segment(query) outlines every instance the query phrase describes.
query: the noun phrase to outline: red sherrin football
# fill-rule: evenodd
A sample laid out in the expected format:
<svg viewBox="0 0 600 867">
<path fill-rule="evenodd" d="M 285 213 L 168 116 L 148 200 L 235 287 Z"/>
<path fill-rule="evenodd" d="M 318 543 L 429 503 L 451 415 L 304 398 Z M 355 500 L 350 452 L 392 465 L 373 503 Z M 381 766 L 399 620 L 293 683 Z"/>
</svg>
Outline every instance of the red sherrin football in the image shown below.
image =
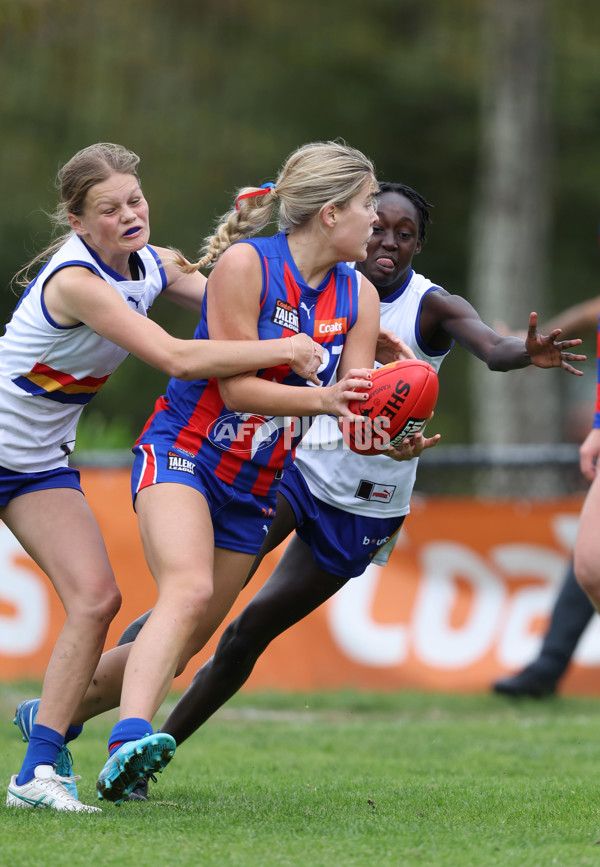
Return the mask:
<svg viewBox="0 0 600 867">
<path fill-rule="evenodd" d="M 351 401 L 349 407 L 351 411 L 364 417 L 364 424 L 351 422 L 346 419 L 341 420 L 342 432 L 345 440 L 353 451 L 366 455 L 379 454 L 391 445 L 399 445 L 405 438 L 413 435 L 422 429 L 436 404 L 439 388 L 437 373 L 427 362 L 408 358 L 375 369 L 372 373 L 372 385 L 368 400 L 363 402 Z"/>
</svg>

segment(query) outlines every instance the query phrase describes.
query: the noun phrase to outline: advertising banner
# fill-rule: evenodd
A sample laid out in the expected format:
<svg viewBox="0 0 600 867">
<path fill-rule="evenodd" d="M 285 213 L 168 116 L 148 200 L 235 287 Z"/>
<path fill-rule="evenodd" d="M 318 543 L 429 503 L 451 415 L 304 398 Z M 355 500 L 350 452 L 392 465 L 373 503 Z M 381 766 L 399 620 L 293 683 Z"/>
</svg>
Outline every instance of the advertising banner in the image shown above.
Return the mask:
<svg viewBox="0 0 600 867">
<path fill-rule="evenodd" d="M 406 520 L 387 568 L 371 566 L 362 577 L 352 580 L 321 608 L 274 641 L 261 658 L 245 688 L 302 691 L 338 689 L 486 691 L 494 679 L 524 666 L 535 656 L 570 557 L 582 502 L 581 495 L 552 500 L 488 500 L 414 495 L 411 514 Z M 48 580 L 23 551 L 6 527 L 0 523 L 0 672 L 3 680 L 41 679 L 63 620 L 63 610 Z M 114 646 L 126 624 L 152 606 L 157 593 L 144 559 L 135 515 L 131 506 L 128 469 L 83 469 L 82 482 L 88 500 L 99 521 L 124 602 L 110 629 L 107 647 Z M 600 624 L 595 616 L 579 643 L 573 663 L 560 688 L 566 693 L 600 694 Z M 266 580 L 282 551 L 278 549 L 267 557 L 250 585 L 243 591 L 226 623 L 237 613 Z M 177 690 L 187 687 L 197 667 L 213 653 L 221 629 L 175 682 Z"/>
</svg>

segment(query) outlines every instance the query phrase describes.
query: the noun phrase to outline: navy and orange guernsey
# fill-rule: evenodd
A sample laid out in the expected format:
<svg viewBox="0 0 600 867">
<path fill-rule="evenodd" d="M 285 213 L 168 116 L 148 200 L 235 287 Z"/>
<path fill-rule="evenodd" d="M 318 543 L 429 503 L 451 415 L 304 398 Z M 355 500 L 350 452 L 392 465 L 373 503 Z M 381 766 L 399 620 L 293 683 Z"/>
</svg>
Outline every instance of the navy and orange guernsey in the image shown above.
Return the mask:
<svg viewBox="0 0 600 867">
<path fill-rule="evenodd" d="M 23 293 L 0 341 L 0 466 L 18 472 L 40 472 L 65 466 L 74 447 L 77 423 L 83 407 L 94 397 L 128 354 L 126 350 L 96 333 L 83 323 L 65 327 L 52 319 L 44 301 L 44 286 L 53 274 L 66 267 L 85 268 L 109 284 L 133 310 L 145 316 L 153 302 L 166 285 L 166 275 L 156 251 L 147 246 L 130 257 L 130 270 L 137 272 L 134 279 L 126 279 L 108 266 L 78 236 L 73 235 L 54 254 Z"/>
<path fill-rule="evenodd" d="M 293 460 L 295 448 L 312 420 L 230 412 L 223 402 L 215 378 L 187 382 L 171 379 L 165 396 L 158 399 L 155 409 L 136 445 L 150 447 L 156 437 L 167 438 L 180 455 L 199 456 L 218 478 L 240 490 L 263 496 L 271 495 L 276 489 L 283 471 Z M 291 256 L 286 234 L 280 233 L 272 237 L 251 239 L 239 242 L 251 244 L 259 254 L 262 268 L 262 283 L 258 329 L 259 339 L 275 339 L 305 332 L 323 346 L 323 362 L 317 375 L 324 386 L 333 380 L 348 331 L 357 320 L 359 276 L 348 264 L 340 263 L 331 270 L 317 288 L 311 288 L 304 281 Z M 285 364 L 272 368 L 259 370 L 256 375 L 267 380 L 297 386 L 318 387 L 297 375 Z M 195 333 L 195 339 L 208 339 L 205 295 L 202 319 Z M 151 450 L 147 448 L 148 472 L 152 473 Z"/>
</svg>

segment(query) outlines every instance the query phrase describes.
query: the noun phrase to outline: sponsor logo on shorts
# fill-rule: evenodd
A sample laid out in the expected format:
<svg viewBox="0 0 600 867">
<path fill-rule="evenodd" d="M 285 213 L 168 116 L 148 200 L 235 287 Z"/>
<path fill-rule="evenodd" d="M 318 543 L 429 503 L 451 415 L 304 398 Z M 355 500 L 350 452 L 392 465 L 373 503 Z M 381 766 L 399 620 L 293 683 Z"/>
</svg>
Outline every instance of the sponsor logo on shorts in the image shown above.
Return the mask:
<svg viewBox="0 0 600 867">
<path fill-rule="evenodd" d="M 167 469 L 181 472 L 185 472 L 195 476 L 195 467 L 194 462 L 173 452 L 169 451 L 167 454 Z"/>
<path fill-rule="evenodd" d="M 390 536 L 380 538 L 364 536 L 362 544 L 364 546 L 373 546 L 380 547 L 390 540 Z"/>
<path fill-rule="evenodd" d="M 300 329 L 299 322 L 299 314 L 298 309 L 286 301 L 277 298 L 271 319 L 274 324 L 293 331 L 298 334 Z"/>
<path fill-rule="evenodd" d="M 347 332 L 347 317 L 341 317 L 341 318 L 326 320 L 316 320 L 315 325 L 315 334 L 320 335 L 335 335 L 345 333 Z"/>
<path fill-rule="evenodd" d="M 387 503 L 391 501 L 396 489 L 396 485 L 388 485 L 378 484 L 365 480 L 361 480 L 355 493 L 355 497 L 363 500 Z"/>
</svg>

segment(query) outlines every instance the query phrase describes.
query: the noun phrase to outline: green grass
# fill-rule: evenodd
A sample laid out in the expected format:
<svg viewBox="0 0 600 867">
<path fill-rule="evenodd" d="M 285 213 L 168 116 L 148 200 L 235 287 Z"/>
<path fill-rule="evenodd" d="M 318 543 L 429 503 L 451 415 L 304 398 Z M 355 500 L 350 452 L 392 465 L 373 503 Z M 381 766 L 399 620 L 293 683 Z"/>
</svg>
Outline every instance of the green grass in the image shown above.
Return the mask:
<svg viewBox="0 0 600 867">
<path fill-rule="evenodd" d="M 600 863 L 600 702 L 592 699 L 558 699 L 513 703 L 492 695 L 376 694 L 340 693 L 311 695 L 239 695 L 179 749 L 173 761 L 152 789 L 149 803 L 105 804 L 101 815 L 62 814 L 53 811 L 1 810 L 0 863 L 4 864 L 69 865 L 241 865 L 309 865 L 315 867 L 414 865 L 465 867 L 495 865 L 595 865 Z M 73 746 L 82 799 L 95 805 L 95 778 L 106 757 L 106 741 L 114 716 L 109 713 L 87 725 L 82 738 Z M 16 701 L 36 694 L 36 686 L 11 684 L 0 687 L 0 761 L 5 781 L 18 770 L 24 748 L 11 721 Z"/>
</svg>

